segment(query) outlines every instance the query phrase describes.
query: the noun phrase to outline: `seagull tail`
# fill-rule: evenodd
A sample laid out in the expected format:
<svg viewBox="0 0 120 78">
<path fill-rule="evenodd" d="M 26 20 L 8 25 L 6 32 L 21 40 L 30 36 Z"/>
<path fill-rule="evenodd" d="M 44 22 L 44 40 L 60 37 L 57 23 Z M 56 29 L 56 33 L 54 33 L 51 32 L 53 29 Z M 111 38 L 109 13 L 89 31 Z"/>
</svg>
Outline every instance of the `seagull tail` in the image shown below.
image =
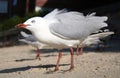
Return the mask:
<svg viewBox="0 0 120 78">
<path fill-rule="evenodd" d="M 100 38 L 106 37 L 110 35 L 114 34 L 114 32 L 102 32 L 104 33 L 99 33 L 88 36 L 92 38 L 94 37 L 95 39 L 95 37 Z"/>
</svg>

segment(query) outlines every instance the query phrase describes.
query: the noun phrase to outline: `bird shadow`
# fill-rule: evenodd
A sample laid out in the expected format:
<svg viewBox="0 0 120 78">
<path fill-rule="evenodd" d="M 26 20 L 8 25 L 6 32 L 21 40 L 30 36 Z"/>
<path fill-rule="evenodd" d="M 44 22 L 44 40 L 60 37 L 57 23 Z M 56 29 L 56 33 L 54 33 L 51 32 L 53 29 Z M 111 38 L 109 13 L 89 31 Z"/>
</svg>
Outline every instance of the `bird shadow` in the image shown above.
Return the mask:
<svg viewBox="0 0 120 78">
<path fill-rule="evenodd" d="M 15 72 L 26 71 L 30 69 L 37 68 L 41 69 L 39 68 L 45 68 L 47 71 L 48 68 L 52 68 L 56 66 L 55 64 L 47 64 L 49 65 L 44 65 L 32 66 L 20 67 L 16 68 L 12 68 L 0 70 L 0 73 L 11 73 Z M 61 64 L 58 66 L 66 66 L 71 64 Z"/>
<path fill-rule="evenodd" d="M 26 59 L 21 59 L 13 60 L 16 62 L 28 61 L 36 60 L 36 58 L 28 58 Z"/>
<path fill-rule="evenodd" d="M 58 50 L 56 49 L 40 49 L 40 52 L 43 53 L 51 53 L 58 52 Z M 71 50 L 69 48 L 65 48 L 61 50 L 64 52 L 69 52 Z M 37 53 L 37 50 L 32 50 L 29 52 L 33 53 Z"/>
</svg>

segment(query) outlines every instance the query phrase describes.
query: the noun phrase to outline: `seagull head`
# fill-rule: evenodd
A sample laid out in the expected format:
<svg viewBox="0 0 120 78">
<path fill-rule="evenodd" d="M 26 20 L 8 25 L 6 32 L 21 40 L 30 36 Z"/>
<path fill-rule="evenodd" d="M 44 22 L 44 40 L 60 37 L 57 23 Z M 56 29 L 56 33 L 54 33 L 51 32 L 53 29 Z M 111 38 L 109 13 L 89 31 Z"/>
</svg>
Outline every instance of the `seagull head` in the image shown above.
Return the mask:
<svg viewBox="0 0 120 78">
<path fill-rule="evenodd" d="M 33 17 L 27 20 L 23 23 L 18 24 L 16 27 L 19 28 L 25 28 L 29 30 L 37 29 L 41 26 L 45 24 L 45 20 L 41 17 Z"/>
</svg>

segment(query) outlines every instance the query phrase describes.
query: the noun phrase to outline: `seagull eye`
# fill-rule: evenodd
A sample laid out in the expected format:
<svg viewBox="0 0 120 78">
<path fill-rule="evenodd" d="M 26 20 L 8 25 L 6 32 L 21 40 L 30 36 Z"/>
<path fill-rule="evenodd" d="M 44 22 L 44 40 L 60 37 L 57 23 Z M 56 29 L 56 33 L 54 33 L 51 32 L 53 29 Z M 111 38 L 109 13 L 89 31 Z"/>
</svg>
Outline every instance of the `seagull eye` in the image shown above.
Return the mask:
<svg viewBox="0 0 120 78">
<path fill-rule="evenodd" d="M 30 21 L 33 23 L 35 23 L 35 20 Z"/>
</svg>

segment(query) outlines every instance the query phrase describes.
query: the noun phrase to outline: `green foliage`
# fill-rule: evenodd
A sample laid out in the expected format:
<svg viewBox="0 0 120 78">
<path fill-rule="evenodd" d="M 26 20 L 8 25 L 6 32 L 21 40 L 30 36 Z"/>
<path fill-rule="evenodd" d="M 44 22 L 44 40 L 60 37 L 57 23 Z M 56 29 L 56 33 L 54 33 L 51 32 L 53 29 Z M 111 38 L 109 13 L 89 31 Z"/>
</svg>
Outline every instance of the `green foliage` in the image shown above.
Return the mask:
<svg viewBox="0 0 120 78">
<path fill-rule="evenodd" d="M 14 17 L 13 17 L 7 20 L 3 21 L 0 25 L 0 31 L 8 30 L 9 29 L 15 27 L 15 25 L 16 25 L 21 22 L 22 22 L 20 17 L 16 16 Z"/>
<path fill-rule="evenodd" d="M 6 20 L 5 20 L 1 22 L 0 23 L 0 32 L 8 30 L 15 27 L 15 25 L 16 25 L 23 22 L 32 17 L 37 16 L 43 16 L 45 14 L 40 12 L 38 13 L 33 12 L 35 13 L 30 13 L 28 14 L 24 17 L 15 16 Z"/>
</svg>

